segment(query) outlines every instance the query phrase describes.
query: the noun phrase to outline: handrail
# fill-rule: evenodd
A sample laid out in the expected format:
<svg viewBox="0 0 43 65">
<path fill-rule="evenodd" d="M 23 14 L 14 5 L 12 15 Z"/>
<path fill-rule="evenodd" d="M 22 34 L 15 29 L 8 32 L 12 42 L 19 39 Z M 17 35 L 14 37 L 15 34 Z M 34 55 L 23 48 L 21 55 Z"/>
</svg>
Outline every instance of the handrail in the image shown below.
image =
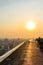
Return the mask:
<svg viewBox="0 0 43 65">
<path fill-rule="evenodd" d="M 0 63 L 13 53 L 15 51 L 24 44 L 25 41 L 21 43 L 11 50 L 5 53 L 4 55 L 0 56 Z"/>
</svg>

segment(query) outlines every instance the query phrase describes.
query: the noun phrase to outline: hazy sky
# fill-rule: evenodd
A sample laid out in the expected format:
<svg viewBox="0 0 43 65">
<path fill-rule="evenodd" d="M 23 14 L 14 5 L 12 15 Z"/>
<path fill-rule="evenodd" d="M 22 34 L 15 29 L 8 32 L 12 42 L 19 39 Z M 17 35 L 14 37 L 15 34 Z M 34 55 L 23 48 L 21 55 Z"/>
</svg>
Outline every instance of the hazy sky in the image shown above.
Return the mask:
<svg viewBox="0 0 43 65">
<path fill-rule="evenodd" d="M 32 37 L 38 37 L 39 36 L 43 37 L 43 0 L 0 0 L 0 38 L 15 38 L 15 37 L 19 38 L 17 37 L 22 38 L 20 37 L 27 38 L 32 38 L 30 37 L 34 38 Z M 35 30 L 31 31 L 26 29 L 25 27 L 25 23 L 28 21 L 31 20 L 35 22 L 36 26 Z"/>
</svg>

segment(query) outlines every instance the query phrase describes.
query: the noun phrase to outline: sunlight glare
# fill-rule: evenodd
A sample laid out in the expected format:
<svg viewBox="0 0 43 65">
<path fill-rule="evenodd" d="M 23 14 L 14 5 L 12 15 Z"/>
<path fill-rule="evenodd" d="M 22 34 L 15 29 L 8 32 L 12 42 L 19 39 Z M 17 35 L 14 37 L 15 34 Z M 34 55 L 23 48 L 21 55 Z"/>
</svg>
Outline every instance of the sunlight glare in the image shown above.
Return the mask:
<svg viewBox="0 0 43 65">
<path fill-rule="evenodd" d="M 35 23 L 32 21 L 28 21 L 26 24 L 26 28 L 29 30 L 33 30 L 35 27 Z"/>
</svg>

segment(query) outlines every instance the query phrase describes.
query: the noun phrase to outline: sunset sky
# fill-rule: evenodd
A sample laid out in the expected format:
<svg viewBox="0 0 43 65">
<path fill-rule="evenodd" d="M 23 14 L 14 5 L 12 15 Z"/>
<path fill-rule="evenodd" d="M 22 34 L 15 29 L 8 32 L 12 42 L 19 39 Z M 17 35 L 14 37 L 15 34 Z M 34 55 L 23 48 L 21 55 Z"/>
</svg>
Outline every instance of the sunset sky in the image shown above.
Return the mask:
<svg viewBox="0 0 43 65">
<path fill-rule="evenodd" d="M 32 38 L 39 37 L 39 36 L 43 37 L 43 0 L 0 0 L 0 38 Z M 31 31 L 26 29 L 26 22 L 29 21 L 30 21 L 30 20 L 34 22 L 36 26 L 35 29 Z"/>
</svg>

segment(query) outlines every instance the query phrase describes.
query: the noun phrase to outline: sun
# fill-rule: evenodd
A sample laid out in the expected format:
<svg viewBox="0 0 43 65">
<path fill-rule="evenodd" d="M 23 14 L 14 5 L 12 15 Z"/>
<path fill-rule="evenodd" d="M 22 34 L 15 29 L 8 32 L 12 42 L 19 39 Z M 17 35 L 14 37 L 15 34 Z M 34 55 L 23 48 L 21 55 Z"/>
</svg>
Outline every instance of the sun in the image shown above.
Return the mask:
<svg viewBox="0 0 43 65">
<path fill-rule="evenodd" d="M 29 30 L 33 30 L 35 27 L 35 23 L 32 21 L 28 21 L 26 24 L 26 28 Z"/>
</svg>

